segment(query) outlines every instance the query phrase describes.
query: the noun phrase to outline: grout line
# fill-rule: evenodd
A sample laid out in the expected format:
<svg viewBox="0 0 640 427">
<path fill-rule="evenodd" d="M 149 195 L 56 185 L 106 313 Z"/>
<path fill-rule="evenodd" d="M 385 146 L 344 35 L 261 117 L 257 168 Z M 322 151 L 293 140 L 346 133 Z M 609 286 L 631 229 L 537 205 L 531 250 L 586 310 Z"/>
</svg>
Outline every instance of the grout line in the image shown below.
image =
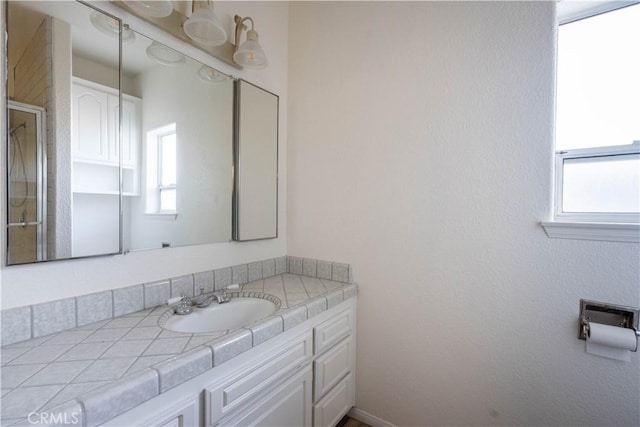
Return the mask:
<svg viewBox="0 0 640 427">
<path fill-rule="evenodd" d="M 115 295 L 113 290 L 111 290 L 111 319 L 115 318 Z"/>
<path fill-rule="evenodd" d="M 29 306 L 30 326 L 30 335 L 29 339 L 31 339 L 35 338 L 34 335 L 34 320 L 33 305 L 31 305 Z"/>
</svg>

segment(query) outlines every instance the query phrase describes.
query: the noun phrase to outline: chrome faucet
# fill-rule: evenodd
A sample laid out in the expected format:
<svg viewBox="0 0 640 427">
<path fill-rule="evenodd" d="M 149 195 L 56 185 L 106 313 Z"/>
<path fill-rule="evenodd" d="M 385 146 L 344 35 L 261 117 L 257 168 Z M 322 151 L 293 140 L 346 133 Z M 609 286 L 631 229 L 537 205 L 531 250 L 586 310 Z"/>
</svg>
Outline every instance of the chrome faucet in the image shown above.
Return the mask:
<svg viewBox="0 0 640 427">
<path fill-rule="evenodd" d="M 209 306 L 214 300 L 221 304 L 229 302 L 230 299 L 225 292 L 229 289 L 239 289 L 239 284 L 228 286 L 222 289 L 218 292 L 215 292 L 209 296 L 204 296 L 204 287 L 200 287 L 200 294 L 196 301 L 196 307 L 203 308 Z"/>
</svg>

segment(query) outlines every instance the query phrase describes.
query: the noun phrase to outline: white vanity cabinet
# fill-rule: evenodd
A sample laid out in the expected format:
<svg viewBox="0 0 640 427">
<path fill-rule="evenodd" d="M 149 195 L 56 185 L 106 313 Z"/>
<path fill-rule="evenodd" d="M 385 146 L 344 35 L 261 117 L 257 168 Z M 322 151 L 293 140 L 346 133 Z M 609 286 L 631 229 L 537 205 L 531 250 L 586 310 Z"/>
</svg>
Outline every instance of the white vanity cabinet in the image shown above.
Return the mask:
<svg viewBox="0 0 640 427">
<path fill-rule="evenodd" d="M 203 373 L 103 424 L 107 426 L 139 425 L 152 426 L 195 426 L 214 427 L 247 426 L 310 427 L 334 426 L 355 404 L 355 321 L 356 299 L 351 298 L 334 307 Z"/>
<path fill-rule="evenodd" d="M 138 194 L 138 183 L 140 135 L 141 99 L 126 95 L 122 95 L 122 144 L 120 144 L 120 109 L 119 94 L 117 90 L 89 81 L 74 77 L 72 84 L 72 126 L 71 131 L 73 170 L 74 174 L 73 191 L 77 193 L 112 194 L 119 192 L 120 147 L 122 146 L 123 190 L 126 195 Z"/>
</svg>

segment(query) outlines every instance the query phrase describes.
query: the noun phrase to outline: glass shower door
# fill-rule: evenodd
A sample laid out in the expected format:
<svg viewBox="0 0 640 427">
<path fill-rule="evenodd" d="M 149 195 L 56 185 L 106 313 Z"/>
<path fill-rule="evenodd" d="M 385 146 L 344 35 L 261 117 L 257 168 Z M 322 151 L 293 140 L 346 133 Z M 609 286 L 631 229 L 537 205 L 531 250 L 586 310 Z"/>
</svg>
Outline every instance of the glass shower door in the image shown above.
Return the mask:
<svg viewBox="0 0 640 427">
<path fill-rule="evenodd" d="M 28 263 L 44 260 L 46 252 L 45 231 L 46 213 L 45 154 L 44 133 L 45 113 L 43 108 L 9 101 L 8 161 L 8 221 L 7 246 L 8 264 Z"/>
</svg>

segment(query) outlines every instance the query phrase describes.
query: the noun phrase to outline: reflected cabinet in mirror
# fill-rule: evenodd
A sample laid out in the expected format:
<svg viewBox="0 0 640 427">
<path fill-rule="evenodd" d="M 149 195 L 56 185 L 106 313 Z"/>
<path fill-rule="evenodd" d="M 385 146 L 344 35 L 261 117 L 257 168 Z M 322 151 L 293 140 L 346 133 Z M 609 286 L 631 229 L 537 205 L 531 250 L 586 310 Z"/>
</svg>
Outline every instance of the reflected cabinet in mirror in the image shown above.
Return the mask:
<svg viewBox="0 0 640 427">
<path fill-rule="evenodd" d="M 8 1 L 7 6 L 7 39 L 8 77 L 6 86 L 7 102 L 7 243 L 7 265 L 58 259 L 120 252 L 119 139 L 119 37 L 120 22 L 85 5 L 76 2 Z"/>
<path fill-rule="evenodd" d="M 237 80 L 236 85 L 236 137 L 235 142 L 234 225 L 233 234 L 234 240 L 244 241 L 273 238 L 277 237 L 278 226 L 278 101 L 278 96 L 243 80 Z"/>
</svg>

